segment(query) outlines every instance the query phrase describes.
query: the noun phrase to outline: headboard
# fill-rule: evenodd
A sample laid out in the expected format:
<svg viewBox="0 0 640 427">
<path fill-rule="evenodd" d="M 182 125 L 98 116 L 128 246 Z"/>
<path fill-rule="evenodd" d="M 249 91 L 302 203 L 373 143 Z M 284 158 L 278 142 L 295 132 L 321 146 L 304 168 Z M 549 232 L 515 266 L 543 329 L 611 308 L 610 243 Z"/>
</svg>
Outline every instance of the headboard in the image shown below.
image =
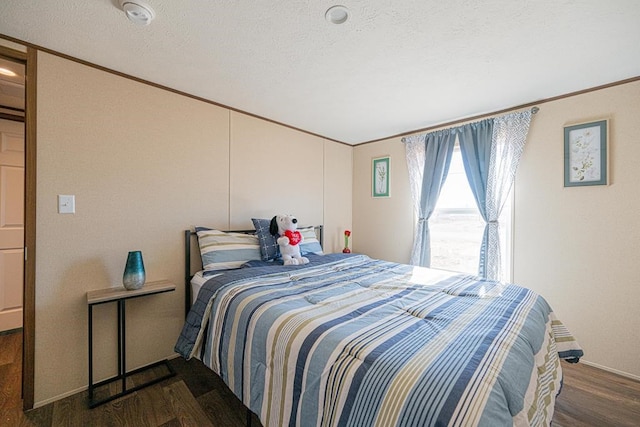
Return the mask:
<svg viewBox="0 0 640 427">
<path fill-rule="evenodd" d="M 192 269 L 192 255 L 191 257 L 192 249 L 191 247 L 192 243 L 192 239 L 197 236 L 195 231 L 190 229 L 184 231 L 185 255 L 185 317 L 187 314 L 191 306 L 191 302 L 192 298 L 191 293 L 191 280 L 193 276 Z M 318 225 L 314 227 L 319 243 L 323 246 L 323 225 Z M 231 230 L 227 232 L 250 234 L 255 234 L 256 230 Z M 199 260 L 200 260 L 200 256 L 193 258 Z"/>
</svg>

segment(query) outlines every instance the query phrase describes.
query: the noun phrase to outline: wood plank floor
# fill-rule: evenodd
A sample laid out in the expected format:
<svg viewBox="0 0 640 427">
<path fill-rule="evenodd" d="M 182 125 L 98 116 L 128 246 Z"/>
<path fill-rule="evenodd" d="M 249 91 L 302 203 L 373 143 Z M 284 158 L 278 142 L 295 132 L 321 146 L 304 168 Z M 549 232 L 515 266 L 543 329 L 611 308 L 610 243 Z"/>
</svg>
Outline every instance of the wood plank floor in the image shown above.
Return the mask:
<svg viewBox="0 0 640 427">
<path fill-rule="evenodd" d="M 579 426 L 640 426 L 640 382 L 580 363 L 574 364 L 563 362 L 562 366 L 564 378 L 563 389 L 557 399 L 553 422 L 554 426 L 570 427 Z"/>
<path fill-rule="evenodd" d="M 87 391 L 83 392 L 27 412 L 22 412 L 20 396 L 20 362 L 22 333 L 0 335 L 0 426 L 147 426 L 151 427 L 198 426 L 238 427 L 246 425 L 246 411 L 241 403 L 226 387 L 218 377 L 197 361 L 186 361 L 180 358 L 169 361 L 177 376 L 90 410 L 87 406 Z M 573 365 L 562 362 L 565 378 L 562 392 L 557 401 L 553 425 L 563 427 L 586 426 L 640 426 L 640 382 L 635 381 L 582 364 Z M 149 372 L 132 381 L 146 381 L 151 377 L 162 373 L 163 367 L 158 367 L 155 372 Z M 260 426 L 258 419 L 253 414 L 251 426 Z"/>
</svg>

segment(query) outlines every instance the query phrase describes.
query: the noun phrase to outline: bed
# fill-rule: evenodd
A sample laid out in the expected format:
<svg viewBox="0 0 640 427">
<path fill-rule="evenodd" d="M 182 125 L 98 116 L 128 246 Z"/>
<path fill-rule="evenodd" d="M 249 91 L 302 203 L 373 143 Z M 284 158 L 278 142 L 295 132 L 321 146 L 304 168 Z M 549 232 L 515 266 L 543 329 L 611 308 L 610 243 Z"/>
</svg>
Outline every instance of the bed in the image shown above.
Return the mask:
<svg viewBox="0 0 640 427">
<path fill-rule="evenodd" d="M 527 289 L 511 284 L 482 280 L 476 277 L 378 260 L 359 254 L 324 254 L 319 250 L 306 254 L 311 263 L 301 266 L 283 266 L 272 260 L 250 259 L 222 271 L 215 266 L 200 282 L 197 297 L 186 297 L 190 307 L 175 350 L 185 358 L 196 357 L 220 376 L 230 389 L 266 426 L 405 426 L 456 425 L 465 426 L 550 425 L 556 397 L 562 385 L 561 359 L 576 363 L 584 352 L 542 297 Z M 185 231 L 187 289 L 191 290 L 190 231 Z"/>
</svg>

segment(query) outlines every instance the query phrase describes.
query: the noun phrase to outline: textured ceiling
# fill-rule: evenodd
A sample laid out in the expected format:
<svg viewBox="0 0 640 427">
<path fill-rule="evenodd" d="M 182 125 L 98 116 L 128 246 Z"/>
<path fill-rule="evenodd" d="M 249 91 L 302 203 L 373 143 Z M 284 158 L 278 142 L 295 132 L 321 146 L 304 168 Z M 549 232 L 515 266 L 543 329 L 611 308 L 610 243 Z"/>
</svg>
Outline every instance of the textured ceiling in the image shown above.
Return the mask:
<svg viewBox="0 0 640 427">
<path fill-rule="evenodd" d="M 341 26 L 328 23 L 324 18 L 325 11 L 336 2 L 324 0 L 232 1 L 145 0 L 156 11 L 156 19 L 148 26 L 136 26 L 127 20 L 117 0 L 1 0 L 0 5 L 0 34 L 39 46 L 338 141 L 354 144 L 391 136 L 458 119 L 488 113 L 629 78 L 640 76 L 640 0 L 339 0 L 352 11 L 350 20 Z"/>
</svg>

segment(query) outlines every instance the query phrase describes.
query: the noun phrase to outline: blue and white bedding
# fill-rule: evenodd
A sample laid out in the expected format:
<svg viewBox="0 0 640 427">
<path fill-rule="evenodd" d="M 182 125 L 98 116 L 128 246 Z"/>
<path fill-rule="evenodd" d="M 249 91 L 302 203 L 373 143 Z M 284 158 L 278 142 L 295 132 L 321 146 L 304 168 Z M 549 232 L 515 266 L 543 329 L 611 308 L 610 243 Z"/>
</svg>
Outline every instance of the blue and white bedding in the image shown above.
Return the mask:
<svg viewBox="0 0 640 427">
<path fill-rule="evenodd" d="M 522 287 L 467 276 L 371 259 L 363 255 L 335 254 L 311 257 L 311 263 L 303 266 L 266 266 L 227 271 L 209 280 L 201 289 L 177 343 L 176 351 L 186 358 L 197 357 L 218 374 L 250 410 L 257 414 L 264 426 L 413 426 L 446 425 L 474 426 L 549 425 L 561 383 L 560 358 L 577 361 L 583 352 L 542 297 Z"/>
</svg>

